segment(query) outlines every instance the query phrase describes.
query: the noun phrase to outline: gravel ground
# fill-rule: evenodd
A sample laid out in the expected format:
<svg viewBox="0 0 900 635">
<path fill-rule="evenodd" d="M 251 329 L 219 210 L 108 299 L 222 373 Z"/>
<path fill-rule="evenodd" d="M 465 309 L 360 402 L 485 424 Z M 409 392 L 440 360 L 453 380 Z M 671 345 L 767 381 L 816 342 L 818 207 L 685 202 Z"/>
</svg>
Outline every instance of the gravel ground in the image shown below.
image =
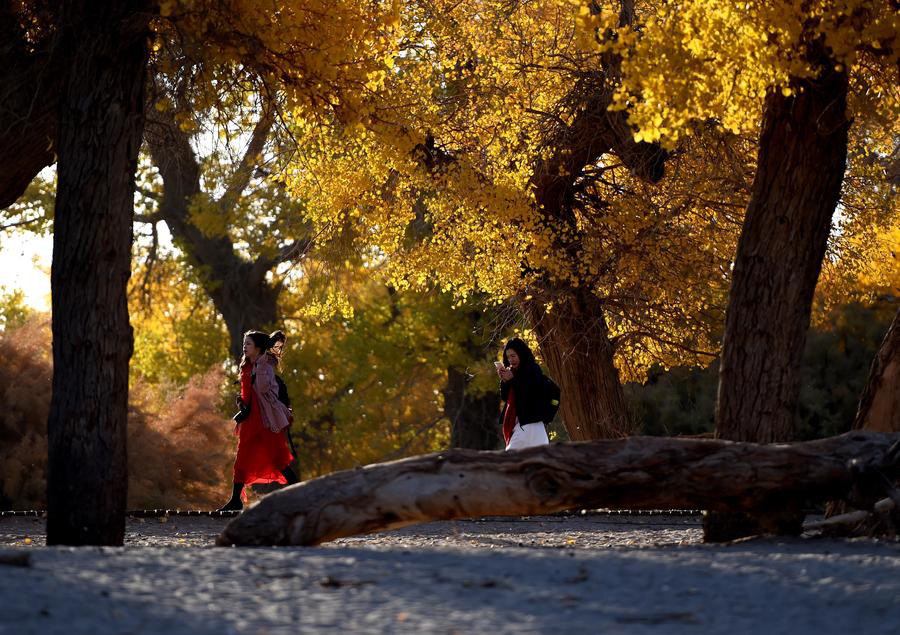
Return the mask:
<svg viewBox="0 0 900 635">
<path fill-rule="evenodd" d="M 213 548 L 212 540 L 227 520 L 210 518 L 130 519 L 125 548 L 43 548 L 43 521 L 31 518 L 0 519 L 0 559 L 29 554 L 30 566 L 0 565 L 0 633 L 338 633 L 714 633 L 741 634 L 900 633 L 900 543 L 865 540 L 755 540 L 723 546 L 701 545 L 698 518 L 586 516 L 442 522 L 336 541 L 321 548 Z"/>
<path fill-rule="evenodd" d="M 620 516 L 588 515 L 515 518 L 502 517 L 430 523 L 381 533 L 336 540 L 325 547 L 356 546 L 371 548 L 407 547 L 416 548 L 443 546 L 494 548 L 517 547 L 551 547 L 602 548 L 613 547 L 688 544 L 701 542 L 700 518 L 695 516 Z M 229 518 L 170 516 L 158 518 L 127 518 L 125 546 L 211 547 Z M 36 517 L 0 518 L 0 546 L 45 546 L 44 520 Z"/>
</svg>

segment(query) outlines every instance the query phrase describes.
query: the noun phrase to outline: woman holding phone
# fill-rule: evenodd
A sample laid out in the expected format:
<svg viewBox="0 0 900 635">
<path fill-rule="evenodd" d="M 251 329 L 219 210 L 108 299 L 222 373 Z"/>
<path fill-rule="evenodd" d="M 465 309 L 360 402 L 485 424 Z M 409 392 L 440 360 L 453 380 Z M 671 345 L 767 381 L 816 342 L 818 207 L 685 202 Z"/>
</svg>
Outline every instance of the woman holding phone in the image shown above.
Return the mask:
<svg viewBox="0 0 900 635">
<path fill-rule="evenodd" d="M 543 393 L 542 380 L 543 374 L 527 344 L 519 338 L 513 338 L 506 344 L 503 354 L 503 362 L 494 362 L 500 379 L 501 397 L 505 403 L 500 419 L 507 450 L 513 450 L 549 444 L 542 413 L 546 412 L 541 399 Z"/>
</svg>

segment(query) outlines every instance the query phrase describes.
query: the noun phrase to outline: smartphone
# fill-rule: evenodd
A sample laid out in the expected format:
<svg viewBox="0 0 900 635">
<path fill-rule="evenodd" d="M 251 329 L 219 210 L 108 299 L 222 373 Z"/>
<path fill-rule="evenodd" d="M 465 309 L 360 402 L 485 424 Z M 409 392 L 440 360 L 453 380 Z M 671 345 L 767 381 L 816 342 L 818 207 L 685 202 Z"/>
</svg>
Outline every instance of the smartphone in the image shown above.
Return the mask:
<svg viewBox="0 0 900 635">
<path fill-rule="evenodd" d="M 494 363 L 495 367 L 498 371 L 502 370 L 505 368 L 502 362 L 496 361 Z"/>
</svg>

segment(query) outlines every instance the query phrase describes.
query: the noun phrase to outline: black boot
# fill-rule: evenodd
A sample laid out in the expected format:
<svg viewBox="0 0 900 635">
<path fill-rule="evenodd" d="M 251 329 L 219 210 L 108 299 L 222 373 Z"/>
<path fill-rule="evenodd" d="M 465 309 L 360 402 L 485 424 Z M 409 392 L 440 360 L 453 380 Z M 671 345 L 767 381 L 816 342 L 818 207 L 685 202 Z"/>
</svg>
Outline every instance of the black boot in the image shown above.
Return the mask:
<svg viewBox="0 0 900 635">
<path fill-rule="evenodd" d="M 289 464 L 288 466 L 281 470 L 281 473 L 285 478 L 287 482 L 287 485 L 291 485 L 300 482 L 299 479 Z"/>
<path fill-rule="evenodd" d="M 243 504 L 241 500 L 241 495 L 244 485 L 245 484 L 235 482 L 233 485 L 233 490 L 231 499 L 222 507 L 215 511 L 221 512 L 226 511 L 239 511 L 243 509 Z"/>
</svg>

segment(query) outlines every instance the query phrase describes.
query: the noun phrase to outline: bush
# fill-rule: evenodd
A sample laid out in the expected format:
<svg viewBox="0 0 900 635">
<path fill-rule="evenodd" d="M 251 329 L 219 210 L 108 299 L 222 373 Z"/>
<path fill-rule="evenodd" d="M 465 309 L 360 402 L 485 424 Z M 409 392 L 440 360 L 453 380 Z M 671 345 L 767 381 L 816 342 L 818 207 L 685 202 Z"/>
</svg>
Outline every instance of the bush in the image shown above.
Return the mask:
<svg viewBox="0 0 900 635">
<path fill-rule="evenodd" d="M 132 509 L 145 508 L 199 508 L 218 507 L 230 493 L 230 467 L 234 458 L 232 422 L 219 411 L 224 372 L 214 369 L 202 375 L 193 377 L 182 391 L 170 391 L 169 396 L 157 397 L 152 387 L 140 384 L 131 389 L 128 429 L 129 477 L 128 507 Z"/>
<path fill-rule="evenodd" d="M 43 508 L 46 497 L 46 471 L 47 449 L 46 427 L 50 404 L 52 375 L 50 353 L 47 349 L 49 324 L 45 321 L 31 320 L 20 328 L 4 330 L 0 335 L 0 391 L 0 483 L 0 509 L 26 509 Z"/>
<path fill-rule="evenodd" d="M 666 371 L 657 366 L 651 367 L 645 384 L 627 383 L 624 387 L 630 415 L 639 434 L 654 436 L 672 436 L 706 434 L 713 432 L 715 425 L 714 416 L 718 377 L 718 361 L 714 361 L 708 368 L 689 368 L 679 367 Z"/>
<path fill-rule="evenodd" d="M 138 383 L 131 390 L 128 419 L 129 489 L 128 508 L 192 508 L 216 506 L 227 494 L 234 443 L 230 421 L 220 412 L 221 394 L 224 378 L 222 370 L 213 370 L 191 379 L 183 390 L 165 390 Z M 3 407 L 0 411 L 0 509 L 27 509 L 44 508 L 46 504 L 47 421 L 51 394 L 52 366 L 46 343 L 50 341 L 47 321 L 31 320 L 20 328 L 0 333 L 0 395 Z"/>
</svg>

